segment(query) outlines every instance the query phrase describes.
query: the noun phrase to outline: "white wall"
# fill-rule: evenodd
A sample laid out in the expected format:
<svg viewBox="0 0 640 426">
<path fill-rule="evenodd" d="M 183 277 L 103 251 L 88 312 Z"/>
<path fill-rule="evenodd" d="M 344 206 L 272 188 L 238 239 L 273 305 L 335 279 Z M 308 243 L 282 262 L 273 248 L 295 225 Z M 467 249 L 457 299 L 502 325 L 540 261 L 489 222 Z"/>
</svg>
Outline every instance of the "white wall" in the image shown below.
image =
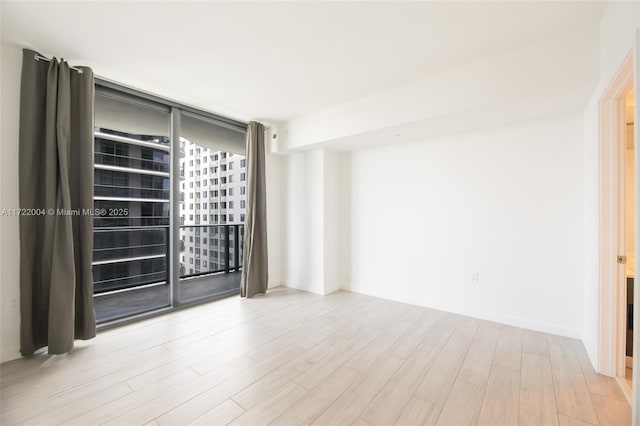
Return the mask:
<svg viewBox="0 0 640 426">
<path fill-rule="evenodd" d="M 334 151 L 322 149 L 311 151 L 305 151 L 286 156 L 286 173 L 284 195 L 285 201 L 283 220 L 284 225 L 283 250 L 285 286 L 324 295 L 340 289 L 343 285 L 344 262 L 342 255 L 345 249 L 343 232 L 349 232 L 342 227 L 343 212 L 338 195 L 342 189 L 344 176 L 342 155 Z"/>
<path fill-rule="evenodd" d="M 352 280 L 349 290 L 357 292 L 570 336 L 579 337 L 582 331 L 582 242 L 582 124 L 579 116 L 573 115 L 517 124 L 433 140 L 358 151 L 352 154 L 351 270 Z M 471 283 L 471 274 L 479 273 L 479 284 Z"/>
<path fill-rule="evenodd" d="M 341 184 L 339 154 L 334 151 L 328 150 L 323 150 L 324 154 L 323 168 L 324 184 L 324 263 L 324 294 L 328 294 L 340 289 L 343 283 L 340 275 L 341 271 L 340 258 L 340 243 L 342 236 L 339 229 L 340 223 L 340 201 L 338 196 Z"/>
<path fill-rule="evenodd" d="M 584 209 L 585 213 L 584 230 L 584 316 L 582 338 L 590 358 L 595 367 L 602 372 L 604 367 L 600 362 L 599 347 L 599 268 L 599 151 L 598 112 L 599 102 L 607 87 L 622 64 L 626 55 L 633 50 L 637 28 L 640 24 L 640 2 L 613 2 L 608 4 L 601 20 L 599 31 L 599 82 L 585 108 L 583 117 L 584 135 Z"/>
<path fill-rule="evenodd" d="M 282 217 L 283 196 L 282 192 L 283 182 L 283 172 L 282 167 L 283 159 L 279 156 L 267 153 L 265 161 L 265 171 L 267 198 L 267 229 L 269 278 L 268 287 L 271 288 L 282 285 L 284 280 L 282 267 L 283 261 L 282 254 L 282 232 L 283 234 L 281 215 Z"/>
<path fill-rule="evenodd" d="M 289 287 L 296 288 L 324 295 L 324 196 L 323 173 L 323 151 L 311 151 L 294 154 L 286 157 L 285 200 L 286 227 L 284 237 L 283 257 L 285 255 L 285 284 Z"/>
<path fill-rule="evenodd" d="M 351 218 L 352 205 L 351 176 L 351 160 L 352 154 L 349 152 L 343 152 L 338 155 L 338 162 L 336 170 L 339 184 L 337 190 L 336 196 L 338 207 L 338 219 L 337 230 L 339 242 L 338 245 L 338 252 L 339 278 L 342 288 L 347 288 L 352 281 L 351 272 L 351 231 L 352 227 Z"/>
<path fill-rule="evenodd" d="M 18 148 L 20 73 L 21 69 L 22 53 L 20 49 L 1 43 L 0 48 L 1 52 L 0 69 L 1 78 L 0 95 L 1 99 L 0 110 L 1 114 L 0 144 L 1 148 L 0 163 L 0 209 L 18 208 Z M 19 328 L 20 320 L 18 308 L 19 294 L 19 246 L 18 217 L 0 217 L 0 361 L 2 362 L 19 357 Z"/>
</svg>

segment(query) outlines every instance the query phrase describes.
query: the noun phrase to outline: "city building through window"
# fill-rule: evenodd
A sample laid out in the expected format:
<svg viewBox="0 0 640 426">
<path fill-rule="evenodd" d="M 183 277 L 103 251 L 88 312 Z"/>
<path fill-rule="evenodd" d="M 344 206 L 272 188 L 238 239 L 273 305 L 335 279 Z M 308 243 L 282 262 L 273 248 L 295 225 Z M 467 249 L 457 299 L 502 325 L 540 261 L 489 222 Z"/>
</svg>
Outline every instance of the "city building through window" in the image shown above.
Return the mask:
<svg viewBox="0 0 640 426">
<path fill-rule="evenodd" d="M 244 142 L 246 126 L 238 122 L 220 124 L 205 114 L 172 107 L 155 98 L 151 99 L 110 85 L 96 86 L 94 145 L 94 245 L 93 256 L 94 302 L 98 324 L 173 306 L 177 303 L 238 293 L 242 254 L 243 223 L 233 223 L 233 217 L 244 218 L 244 183 L 239 175 L 245 167 L 233 167 L 230 158 L 239 157 L 237 164 L 244 165 Z M 171 114 L 181 115 L 178 132 L 172 133 Z M 171 276 L 172 264 L 176 265 L 177 275 Z M 171 244 L 173 231 L 177 237 L 175 246 Z M 179 166 L 174 174 L 171 169 L 175 163 Z M 171 195 L 173 186 L 176 190 L 174 202 Z M 220 279 L 221 273 L 234 278 Z"/>
</svg>

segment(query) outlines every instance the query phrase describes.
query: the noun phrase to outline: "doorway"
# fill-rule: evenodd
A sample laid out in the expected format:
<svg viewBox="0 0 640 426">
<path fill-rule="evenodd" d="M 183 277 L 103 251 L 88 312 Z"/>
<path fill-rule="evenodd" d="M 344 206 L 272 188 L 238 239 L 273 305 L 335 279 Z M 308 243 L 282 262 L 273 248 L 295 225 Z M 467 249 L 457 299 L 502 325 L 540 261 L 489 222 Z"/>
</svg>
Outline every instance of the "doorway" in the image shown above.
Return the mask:
<svg viewBox="0 0 640 426">
<path fill-rule="evenodd" d="M 633 369 L 634 341 L 634 327 L 635 316 L 633 307 L 639 294 L 633 291 L 635 278 L 635 225 L 637 210 L 636 203 L 638 187 L 635 183 L 635 167 L 637 155 L 634 122 L 634 59 L 631 51 L 609 85 L 600 101 L 599 110 L 599 146 L 600 187 L 599 192 L 600 205 L 599 218 L 600 231 L 599 258 L 599 355 L 598 372 L 615 377 L 630 403 L 632 398 Z"/>
<path fill-rule="evenodd" d="M 635 174 L 634 119 L 635 114 L 634 93 L 632 88 L 625 97 L 625 117 L 624 148 L 623 152 L 624 160 L 624 175 L 622 192 L 623 192 L 624 215 L 622 235 L 625 248 L 622 262 L 625 266 L 622 282 L 623 289 L 622 293 L 626 299 L 624 303 L 626 307 L 624 324 L 625 350 L 625 372 L 624 376 L 626 385 L 632 390 L 633 364 L 633 328 L 634 294 L 635 264 L 635 217 L 634 213 L 635 199 Z"/>
</svg>

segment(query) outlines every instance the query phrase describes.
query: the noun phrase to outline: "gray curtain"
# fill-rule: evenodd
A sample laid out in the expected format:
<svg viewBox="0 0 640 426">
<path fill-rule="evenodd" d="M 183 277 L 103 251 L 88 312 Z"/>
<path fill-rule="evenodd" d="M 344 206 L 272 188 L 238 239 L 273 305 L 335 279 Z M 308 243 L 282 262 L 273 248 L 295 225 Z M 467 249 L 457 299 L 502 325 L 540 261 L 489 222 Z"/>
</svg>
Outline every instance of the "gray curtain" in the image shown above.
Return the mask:
<svg viewBox="0 0 640 426">
<path fill-rule="evenodd" d="M 266 210 L 265 159 L 265 149 L 264 126 L 257 122 L 250 122 L 248 126 L 246 145 L 246 203 L 245 226 L 243 253 L 243 266 L 241 280 L 241 296 L 249 298 L 257 294 L 266 293 L 268 283 L 268 264 L 267 241 Z"/>
<path fill-rule="evenodd" d="M 36 59 L 37 52 L 24 49 L 21 82 L 19 152 L 19 196 L 21 209 L 36 209 L 32 215 L 23 214 L 20 218 L 20 276 L 21 352 L 23 356 L 31 355 L 40 348 L 47 346 L 50 354 L 60 354 L 72 350 L 74 339 L 88 339 L 95 336 L 95 316 L 93 307 L 92 258 L 93 236 L 92 218 L 84 209 L 93 209 L 93 110 L 94 88 L 93 71 L 89 68 L 71 69 L 65 61 Z"/>
</svg>

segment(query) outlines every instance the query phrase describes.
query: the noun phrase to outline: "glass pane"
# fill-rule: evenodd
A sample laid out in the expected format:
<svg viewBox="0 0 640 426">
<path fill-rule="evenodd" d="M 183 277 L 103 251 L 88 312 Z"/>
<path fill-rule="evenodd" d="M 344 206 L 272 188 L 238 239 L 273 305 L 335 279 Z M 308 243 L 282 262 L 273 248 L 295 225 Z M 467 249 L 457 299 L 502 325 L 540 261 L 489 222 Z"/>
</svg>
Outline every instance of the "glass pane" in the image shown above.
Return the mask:
<svg viewBox="0 0 640 426">
<path fill-rule="evenodd" d="M 244 233 L 245 199 L 245 180 L 240 176 L 246 173 L 244 157 L 244 134 L 221 127 L 211 122 L 184 114 L 182 121 L 181 149 L 184 153 L 180 160 L 180 298 L 184 301 L 239 291 L 242 257 L 242 244 Z"/>
<path fill-rule="evenodd" d="M 97 321 L 100 323 L 164 307 L 170 306 L 170 291 L 168 279 L 169 203 L 170 156 L 169 147 L 170 114 L 167 109 L 127 95 L 97 91 L 95 101 L 95 129 L 94 206 L 96 210 L 94 221 L 93 275 L 94 279 L 94 299 Z"/>
</svg>

